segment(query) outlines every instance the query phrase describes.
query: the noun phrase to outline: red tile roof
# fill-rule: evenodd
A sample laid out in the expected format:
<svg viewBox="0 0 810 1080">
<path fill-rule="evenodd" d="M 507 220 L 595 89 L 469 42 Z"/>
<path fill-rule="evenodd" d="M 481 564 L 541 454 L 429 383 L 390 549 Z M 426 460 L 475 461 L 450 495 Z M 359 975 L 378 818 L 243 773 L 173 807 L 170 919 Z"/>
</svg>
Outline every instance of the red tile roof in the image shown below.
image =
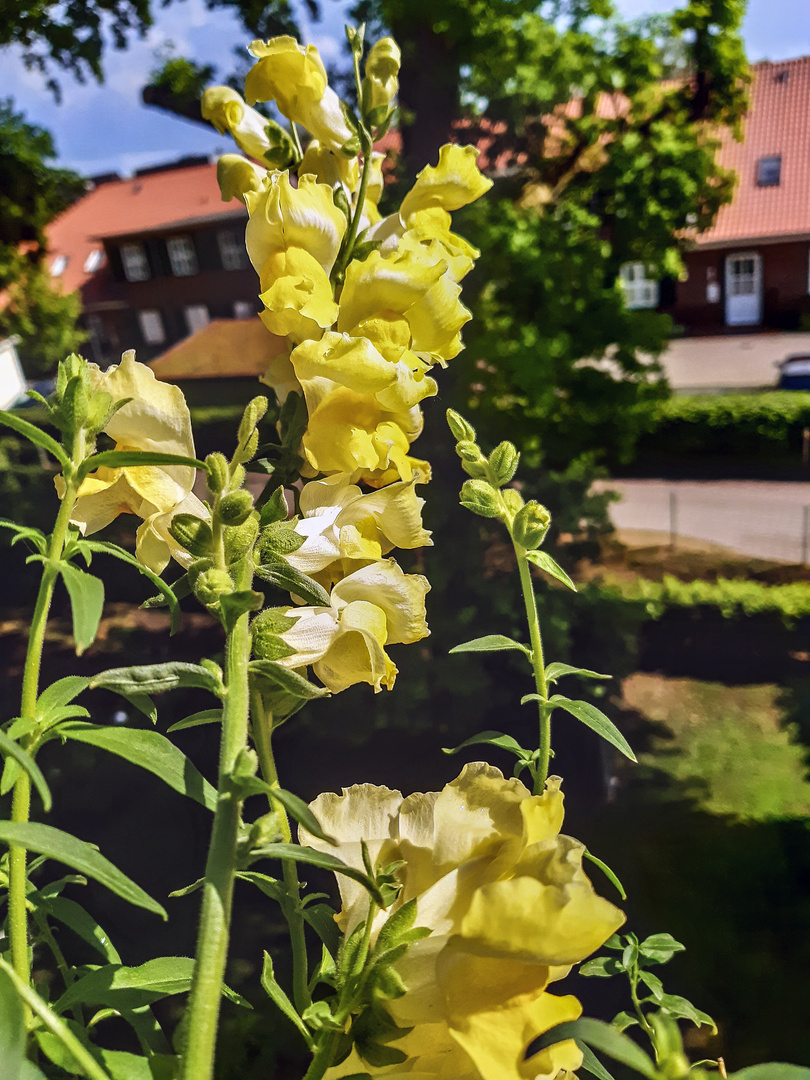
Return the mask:
<svg viewBox="0 0 810 1080">
<path fill-rule="evenodd" d="M 810 56 L 782 62 L 762 62 L 753 66 L 749 109 L 744 129 L 744 142 L 737 143 L 729 133 L 724 135 L 718 161 L 738 174 L 733 202 L 720 210 L 716 224 L 696 239 L 698 246 L 715 245 L 810 235 Z M 761 187 L 757 186 L 757 163 L 761 158 L 781 156 L 781 175 L 779 186 Z"/>
<path fill-rule="evenodd" d="M 104 251 L 100 238 L 146 233 L 176 226 L 189 226 L 209 219 L 246 217 L 245 208 L 236 202 L 223 203 L 216 178 L 216 165 L 206 163 L 146 174 L 129 179 L 108 181 L 100 184 L 74 204 L 49 226 L 47 266 L 51 268 L 58 257 L 67 257 L 68 261 L 64 271 L 52 279 L 65 293 L 81 288 L 95 272 L 84 268 L 91 251 Z"/>
</svg>

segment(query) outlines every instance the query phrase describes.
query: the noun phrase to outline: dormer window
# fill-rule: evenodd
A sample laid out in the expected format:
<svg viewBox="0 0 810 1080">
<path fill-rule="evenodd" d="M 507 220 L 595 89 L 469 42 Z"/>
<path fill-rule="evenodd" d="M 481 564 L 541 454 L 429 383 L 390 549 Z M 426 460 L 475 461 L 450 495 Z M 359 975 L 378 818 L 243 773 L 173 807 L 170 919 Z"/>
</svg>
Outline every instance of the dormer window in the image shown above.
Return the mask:
<svg viewBox="0 0 810 1080">
<path fill-rule="evenodd" d="M 93 273 L 100 268 L 104 260 L 104 250 L 96 248 L 91 250 L 86 257 L 83 268 L 85 273 Z"/>
<path fill-rule="evenodd" d="M 69 262 L 69 257 L 65 255 L 58 255 L 51 264 L 50 271 L 51 276 L 57 277 L 63 274 Z"/>
<path fill-rule="evenodd" d="M 757 186 L 762 187 L 779 186 L 781 178 L 781 156 L 768 156 L 759 159 L 757 165 Z"/>
</svg>

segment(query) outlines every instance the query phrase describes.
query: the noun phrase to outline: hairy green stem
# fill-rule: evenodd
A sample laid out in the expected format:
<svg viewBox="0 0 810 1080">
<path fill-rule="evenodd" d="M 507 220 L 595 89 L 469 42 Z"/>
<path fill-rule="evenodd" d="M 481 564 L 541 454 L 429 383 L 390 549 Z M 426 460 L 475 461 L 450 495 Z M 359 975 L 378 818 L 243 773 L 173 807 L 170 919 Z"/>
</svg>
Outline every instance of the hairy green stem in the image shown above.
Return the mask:
<svg viewBox="0 0 810 1080">
<path fill-rule="evenodd" d="M 304 920 L 300 900 L 300 885 L 295 860 L 282 860 L 282 870 L 288 898 L 284 906 L 284 912 L 290 930 L 293 964 L 293 995 L 296 1008 L 301 1014 L 311 1003 Z M 272 745 L 272 718 L 266 714 L 260 694 L 254 694 L 252 731 L 262 773 L 266 782 L 273 787 L 280 786 Z M 291 827 L 285 810 L 277 803 L 271 803 L 271 807 L 277 814 L 285 843 L 292 843 Z"/>
<path fill-rule="evenodd" d="M 534 775 L 533 794 L 542 794 L 548 774 L 551 749 L 551 709 L 547 703 L 548 693 L 545 670 L 542 641 L 535 595 L 525 550 L 515 542 L 515 548 L 529 629 L 531 650 L 531 658 L 537 695 L 542 699 L 538 703 L 539 725 L 539 753 Z"/>
<path fill-rule="evenodd" d="M 46 627 L 56 581 L 59 574 L 59 561 L 63 552 L 76 497 L 76 485 L 71 476 L 66 481 L 66 488 L 49 542 L 31 625 L 24 667 L 20 715 L 24 718 L 34 718 L 39 689 L 39 680 Z M 26 896 L 27 888 L 27 853 L 25 848 L 9 845 L 8 918 L 11 962 L 15 972 L 26 984 L 30 986 L 30 974 Z M 29 819 L 31 799 L 31 781 L 27 772 L 20 770 L 13 789 L 11 821 L 27 823 Z M 31 747 L 32 739 L 29 735 L 20 741 L 24 749 Z M 30 1015 L 26 1004 L 25 1017 L 27 1022 Z"/>
<path fill-rule="evenodd" d="M 329 1032 L 320 1044 L 303 1080 L 320 1080 L 333 1063 L 340 1032 Z"/>
<path fill-rule="evenodd" d="M 362 138 L 363 162 L 360 184 L 355 209 L 343 248 L 343 255 L 340 261 L 339 268 L 335 268 L 338 273 L 342 272 L 350 262 L 358 233 L 359 225 L 363 210 L 371 172 L 372 156 L 372 146 L 371 139 L 364 134 Z"/>
<path fill-rule="evenodd" d="M 182 1069 L 183 1080 L 210 1080 L 213 1074 L 221 992 L 227 959 L 234 880 L 237 868 L 236 853 L 242 803 L 233 787 L 231 779 L 238 755 L 247 745 L 249 706 L 248 666 L 250 651 L 249 616 L 247 612 L 239 616 L 226 638 L 225 683 L 217 802 L 204 882 L 202 910 L 195 965 L 189 1002 L 187 1038 Z M 252 568 L 246 559 L 235 588 L 249 590 L 252 580 Z"/>
</svg>

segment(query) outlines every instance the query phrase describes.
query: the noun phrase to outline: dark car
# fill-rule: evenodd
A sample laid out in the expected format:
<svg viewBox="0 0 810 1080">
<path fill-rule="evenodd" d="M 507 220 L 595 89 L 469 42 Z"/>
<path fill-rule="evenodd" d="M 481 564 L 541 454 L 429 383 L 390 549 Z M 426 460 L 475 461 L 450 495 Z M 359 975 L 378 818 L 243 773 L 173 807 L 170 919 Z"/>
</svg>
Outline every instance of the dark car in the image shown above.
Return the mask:
<svg viewBox="0 0 810 1080">
<path fill-rule="evenodd" d="M 791 355 L 779 363 L 780 374 L 778 382 L 778 388 L 788 390 L 810 390 L 810 353 Z"/>
</svg>

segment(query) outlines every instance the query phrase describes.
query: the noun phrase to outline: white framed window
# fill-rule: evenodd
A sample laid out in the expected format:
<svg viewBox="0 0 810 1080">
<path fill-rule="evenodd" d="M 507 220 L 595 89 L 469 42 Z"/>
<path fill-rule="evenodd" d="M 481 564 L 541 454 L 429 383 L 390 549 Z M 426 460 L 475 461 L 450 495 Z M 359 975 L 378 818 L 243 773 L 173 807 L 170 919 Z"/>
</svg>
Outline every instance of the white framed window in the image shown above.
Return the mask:
<svg viewBox="0 0 810 1080">
<path fill-rule="evenodd" d="M 147 280 L 151 277 L 149 265 L 143 245 L 139 243 L 123 244 L 120 249 L 124 274 L 127 281 L 134 282 Z"/>
<path fill-rule="evenodd" d="M 97 248 L 89 252 L 85 260 L 83 267 L 85 273 L 93 273 L 101 267 L 104 261 L 104 253 L 103 249 Z"/>
<path fill-rule="evenodd" d="M 137 312 L 138 319 L 142 336 L 146 343 L 152 345 L 162 344 L 165 340 L 165 330 L 163 324 L 162 318 L 158 310 L 153 309 L 151 310 L 144 310 Z"/>
<path fill-rule="evenodd" d="M 759 187 L 779 186 L 781 181 L 781 155 L 777 156 L 768 156 L 760 158 L 757 163 L 757 167 L 756 180 Z"/>
<path fill-rule="evenodd" d="M 626 308 L 631 309 L 652 308 L 656 307 L 659 301 L 659 282 L 655 279 L 648 276 L 647 269 L 644 263 L 638 262 L 624 264 L 620 270 L 620 282 L 624 292 Z"/>
<path fill-rule="evenodd" d="M 51 276 L 57 277 L 63 274 L 69 262 L 69 256 L 63 255 L 58 255 L 51 264 L 50 271 Z"/>
<path fill-rule="evenodd" d="M 233 304 L 233 317 L 237 320 L 244 320 L 252 318 L 255 313 L 255 307 L 250 301 L 235 301 Z"/>
<path fill-rule="evenodd" d="M 189 305 L 184 308 L 185 317 L 190 335 L 206 327 L 210 320 L 208 309 L 205 305 Z"/>
<path fill-rule="evenodd" d="M 243 237 L 234 230 L 221 229 L 217 233 L 217 240 L 223 268 L 229 271 L 243 269 L 247 264 L 247 256 Z"/>
<path fill-rule="evenodd" d="M 175 276 L 188 276 L 195 275 L 198 271 L 198 264 L 195 249 L 191 237 L 186 235 L 167 238 L 166 242 L 172 271 Z"/>
</svg>

